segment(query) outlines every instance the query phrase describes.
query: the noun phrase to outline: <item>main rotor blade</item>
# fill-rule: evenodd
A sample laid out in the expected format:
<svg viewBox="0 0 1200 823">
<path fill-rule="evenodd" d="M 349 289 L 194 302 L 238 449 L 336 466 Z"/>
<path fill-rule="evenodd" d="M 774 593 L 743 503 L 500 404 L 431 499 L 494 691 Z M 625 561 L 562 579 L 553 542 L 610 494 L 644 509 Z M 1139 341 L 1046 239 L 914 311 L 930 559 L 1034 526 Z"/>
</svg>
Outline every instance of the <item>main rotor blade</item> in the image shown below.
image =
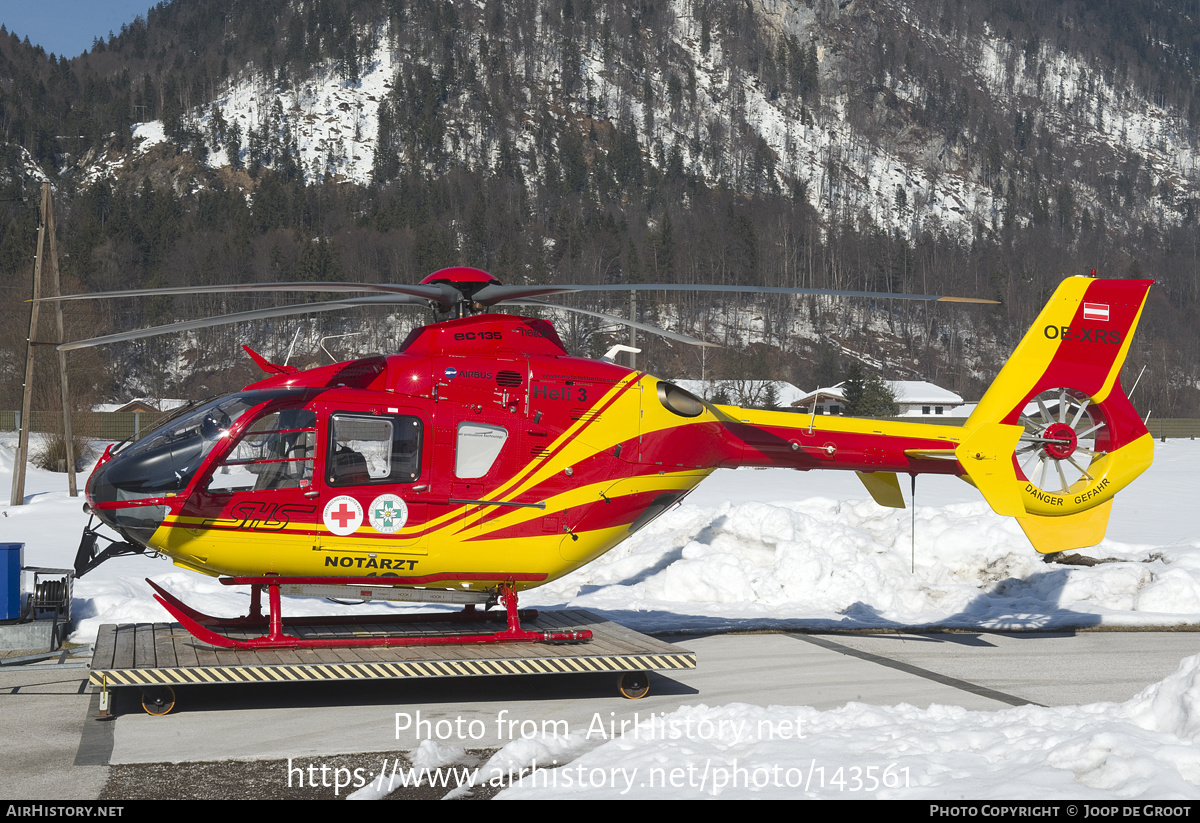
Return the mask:
<svg viewBox="0 0 1200 823">
<path fill-rule="evenodd" d="M 524 305 L 558 309 L 594 317 L 621 324 L 691 345 L 703 347 L 720 347 L 719 344 L 711 343 L 689 336 L 668 331 L 659 327 L 630 320 L 616 316 L 593 311 L 555 304 L 539 300 L 526 299 L 522 300 L 505 300 L 511 305 Z"/>
<path fill-rule="evenodd" d="M 419 285 L 365 283 L 303 282 L 283 282 L 285 283 L 242 284 L 151 288 L 78 294 L 39 298 L 40 302 L 111 298 L 245 292 L 292 292 L 337 293 L 370 292 L 405 295 L 437 303 L 443 311 L 447 311 L 464 297 L 455 289 L 445 284 Z"/>
<path fill-rule="evenodd" d="M 57 350 L 66 351 L 140 339 L 171 333 L 261 319 L 376 305 L 424 305 L 424 299 L 401 294 L 352 298 L 342 300 L 299 304 L 248 311 L 181 322 L 65 343 L 57 346 Z"/>
<path fill-rule="evenodd" d="M 999 304 L 996 300 L 977 298 L 879 292 L 776 287 L 699 285 L 675 284 L 579 285 L 500 285 L 492 284 L 480 289 L 472 298 L 475 302 L 488 305 L 550 295 L 583 292 L 671 291 L 770 294 L 818 295 L 922 301 L 927 302 L 951 302 L 989 304 Z"/>
</svg>

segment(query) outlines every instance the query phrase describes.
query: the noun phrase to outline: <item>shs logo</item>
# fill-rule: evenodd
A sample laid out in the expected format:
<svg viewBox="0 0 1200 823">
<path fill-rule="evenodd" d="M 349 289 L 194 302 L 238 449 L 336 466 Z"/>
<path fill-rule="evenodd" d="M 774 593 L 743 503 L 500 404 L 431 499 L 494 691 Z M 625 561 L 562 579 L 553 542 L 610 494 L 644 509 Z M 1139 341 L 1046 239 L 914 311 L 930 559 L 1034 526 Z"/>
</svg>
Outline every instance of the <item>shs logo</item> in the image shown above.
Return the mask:
<svg viewBox="0 0 1200 823">
<path fill-rule="evenodd" d="M 281 531 L 289 526 L 293 517 L 297 517 L 304 526 L 316 510 L 316 506 L 296 504 L 280 504 L 264 502 L 243 502 L 230 510 L 231 520 L 208 518 L 203 521 L 202 526 L 209 527 L 217 525 L 236 530 L 267 531 Z"/>
</svg>

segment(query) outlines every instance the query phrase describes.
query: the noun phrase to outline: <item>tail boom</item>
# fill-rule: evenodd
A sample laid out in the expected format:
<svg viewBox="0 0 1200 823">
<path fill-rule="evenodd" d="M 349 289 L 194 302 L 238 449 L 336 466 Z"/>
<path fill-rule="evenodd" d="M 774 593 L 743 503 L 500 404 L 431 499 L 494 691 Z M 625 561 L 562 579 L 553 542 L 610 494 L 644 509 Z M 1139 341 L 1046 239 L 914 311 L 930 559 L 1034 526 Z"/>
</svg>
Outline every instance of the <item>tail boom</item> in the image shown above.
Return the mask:
<svg viewBox="0 0 1200 823">
<path fill-rule="evenodd" d="M 687 392 L 660 382 L 654 392 L 660 402 L 642 402 L 639 437 L 627 445 L 649 471 L 710 471 L 717 468 L 766 467 L 855 470 L 874 499 L 883 506 L 904 507 L 897 474 L 943 474 L 961 476 L 976 486 L 997 513 L 1016 517 L 1038 550 L 1045 553 L 1094 544 L 1103 538 L 1112 497 L 1151 465 L 1154 442 L 1122 389 L 1119 375 L 1147 297 L 1151 280 L 1100 280 L 1073 276 L 1061 284 L 963 427 L 834 416 L 803 415 L 708 404 L 688 395 L 685 402 L 670 399 Z"/>
<path fill-rule="evenodd" d="M 1103 538 L 1113 496 L 1137 478 L 1153 461 L 1153 440 L 1122 388 L 1119 376 L 1153 280 L 1104 280 L 1072 276 L 1060 285 L 962 428 L 838 417 L 813 418 L 797 426 L 796 415 L 712 406 L 724 426 L 728 466 L 775 466 L 802 469 L 844 469 L 858 471 L 867 489 L 881 506 L 903 506 L 894 474 L 955 474 L 976 486 L 997 513 L 1016 517 L 1038 552 L 1048 553 L 1095 544 Z"/>
</svg>

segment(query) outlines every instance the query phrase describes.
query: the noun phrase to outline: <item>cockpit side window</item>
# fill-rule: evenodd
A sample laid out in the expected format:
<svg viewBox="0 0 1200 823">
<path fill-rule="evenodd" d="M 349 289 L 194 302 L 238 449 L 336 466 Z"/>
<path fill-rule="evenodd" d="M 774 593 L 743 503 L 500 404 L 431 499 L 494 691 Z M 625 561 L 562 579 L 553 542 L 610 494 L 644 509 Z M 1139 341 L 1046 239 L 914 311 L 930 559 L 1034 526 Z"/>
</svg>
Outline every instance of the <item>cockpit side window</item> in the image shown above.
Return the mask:
<svg viewBox="0 0 1200 823">
<path fill-rule="evenodd" d="M 251 425 L 212 474 L 207 489 L 214 492 L 257 491 L 310 486 L 315 456 L 316 417 L 314 412 L 306 409 L 282 409 L 266 414 Z"/>
<path fill-rule="evenodd" d="M 262 431 L 258 439 L 267 438 L 288 426 L 304 427 L 294 421 L 285 425 L 277 413 L 270 424 L 261 422 L 284 409 L 303 409 L 320 391 L 288 389 L 265 389 L 246 391 L 202 403 L 163 421 L 140 439 L 111 452 L 111 459 L 89 478 L 88 495 L 94 503 L 106 503 L 139 500 L 184 492 L 196 481 L 203 487 L 212 482 L 211 475 L 197 478 L 198 473 L 221 460 L 228 461 L 234 435 L 240 440 L 252 440 L 245 430 L 260 426 L 274 426 L 274 432 Z"/>
<path fill-rule="evenodd" d="M 345 486 L 390 483 L 415 483 L 420 476 L 421 464 L 422 425 L 419 418 L 406 415 L 377 415 L 344 413 L 331 414 L 329 447 L 326 455 L 325 478 L 330 486 Z"/>
</svg>

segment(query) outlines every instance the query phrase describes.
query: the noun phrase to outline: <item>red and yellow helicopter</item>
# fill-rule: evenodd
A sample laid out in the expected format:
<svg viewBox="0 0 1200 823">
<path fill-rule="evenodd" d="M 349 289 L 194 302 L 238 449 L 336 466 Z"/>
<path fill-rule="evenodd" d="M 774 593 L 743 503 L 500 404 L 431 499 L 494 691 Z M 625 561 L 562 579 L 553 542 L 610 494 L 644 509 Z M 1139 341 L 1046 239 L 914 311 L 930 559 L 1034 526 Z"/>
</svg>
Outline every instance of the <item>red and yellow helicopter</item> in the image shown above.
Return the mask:
<svg viewBox="0 0 1200 823">
<path fill-rule="evenodd" d="M 131 552 L 163 554 L 182 567 L 253 588 L 250 615 L 232 620 L 197 613 L 154 583 L 159 602 L 198 638 L 216 646 L 270 648 L 587 639 L 588 632 L 532 632 L 521 629 L 516 593 L 563 576 L 608 551 L 678 501 L 717 468 L 748 467 L 854 470 L 878 504 L 903 508 L 897 475 L 949 474 L 974 484 L 997 513 L 1016 517 L 1037 550 L 1048 553 L 1095 544 L 1103 538 L 1113 497 L 1151 464 L 1154 442 L 1120 386 L 1119 374 L 1152 281 L 1066 278 L 963 427 L 752 410 L 707 402 L 668 382 L 614 363 L 569 356 L 550 322 L 484 311 L 495 304 L 602 287 L 506 286 L 483 271 L 460 267 L 437 271 L 418 286 L 305 284 L 312 291 L 372 289 L 386 294 L 254 312 L 171 326 L 175 329 L 281 314 L 386 302 L 429 304 L 445 318 L 413 331 L 394 354 L 301 370 L 248 353 L 269 376 L 236 393 L 186 409 L 134 442 L 106 450 L 86 486 L 89 511 L 124 539 L 97 553 L 98 532 L 89 522 L 76 562 L 80 575 L 108 557 Z M 284 630 L 280 594 L 463 604 L 462 621 L 480 618 L 476 604 L 504 604 L 506 629 L 447 636 L 297 637 Z M 159 329 L 65 344 L 72 348 L 153 334 Z M 262 627 L 262 637 L 231 637 L 224 629 Z M 331 618 L 299 618 L 287 625 L 328 624 Z M 295 283 L 244 288 L 283 291 Z"/>
</svg>

